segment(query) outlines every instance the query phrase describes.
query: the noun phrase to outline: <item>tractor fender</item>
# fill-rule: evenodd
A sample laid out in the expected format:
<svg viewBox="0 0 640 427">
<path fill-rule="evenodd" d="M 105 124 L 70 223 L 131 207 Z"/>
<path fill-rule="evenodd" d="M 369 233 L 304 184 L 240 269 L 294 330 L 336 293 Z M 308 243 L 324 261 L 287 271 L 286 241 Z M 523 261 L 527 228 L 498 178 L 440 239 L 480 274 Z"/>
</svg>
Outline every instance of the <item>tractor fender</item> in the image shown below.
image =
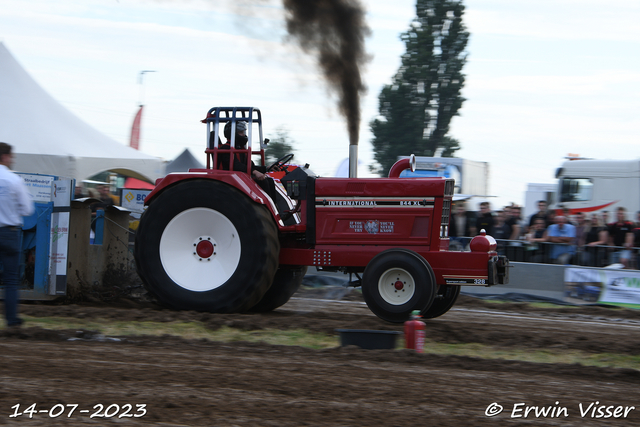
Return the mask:
<svg viewBox="0 0 640 427">
<path fill-rule="evenodd" d="M 255 182 L 248 174 L 241 172 L 232 172 L 220 170 L 203 170 L 199 171 L 179 172 L 171 173 L 157 180 L 155 188 L 146 197 L 144 203 L 147 206 L 152 203 L 154 199 L 168 188 L 178 185 L 182 182 L 189 180 L 208 179 L 222 182 L 235 188 L 248 196 L 253 202 L 264 205 L 268 208 L 277 223 L 277 209 L 274 203 L 271 199 Z"/>
</svg>

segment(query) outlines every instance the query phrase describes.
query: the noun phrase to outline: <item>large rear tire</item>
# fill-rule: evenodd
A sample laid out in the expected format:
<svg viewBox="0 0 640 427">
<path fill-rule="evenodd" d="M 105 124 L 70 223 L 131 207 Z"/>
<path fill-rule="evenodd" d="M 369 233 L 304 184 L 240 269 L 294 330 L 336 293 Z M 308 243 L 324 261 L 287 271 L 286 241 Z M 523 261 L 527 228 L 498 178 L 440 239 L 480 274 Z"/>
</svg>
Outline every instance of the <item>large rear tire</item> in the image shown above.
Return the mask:
<svg viewBox="0 0 640 427">
<path fill-rule="evenodd" d="M 434 298 L 436 289 L 435 276 L 428 262 L 418 254 L 412 251 L 404 249 L 391 249 L 382 252 L 374 257 L 365 268 L 362 280 L 362 291 L 365 301 L 372 312 L 382 319 L 390 322 L 399 323 L 409 320 L 412 310 L 422 310 L 430 306 Z"/>
<path fill-rule="evenodd" d="M 441 285 L 435 298 L 431 306 L 421 312 L 421 317 L 427 319 L 439 317 L 449 311 L 455 303 L 461 291 L 461 287 L 453 285 Z"/>
<path fill-rule="evenodd" d="M 281 266 L 276 273 L 270 288 L 256 305 L 249 310 L 252 312 L 268 312 L 274 310 L 288 302 L 292 295 L 298 290 L 307 271 L 307 266 Z"/>
<path fill-rule="evenodd" d="M 154 200 L 142 216 L 137 232 L 134 253 L 138 272 L 148 291 L 162 303 L 175 308 L 223 313 L 228 313 L 245 311 L 257 303 L 269 289 L 278 265 L 279 244 L 275 222 L 265 207 L 255 203 L 239 190 L 221 182 L 209 180 L 190 180 L 179 183 L 167 189 Z"/>
</svg>

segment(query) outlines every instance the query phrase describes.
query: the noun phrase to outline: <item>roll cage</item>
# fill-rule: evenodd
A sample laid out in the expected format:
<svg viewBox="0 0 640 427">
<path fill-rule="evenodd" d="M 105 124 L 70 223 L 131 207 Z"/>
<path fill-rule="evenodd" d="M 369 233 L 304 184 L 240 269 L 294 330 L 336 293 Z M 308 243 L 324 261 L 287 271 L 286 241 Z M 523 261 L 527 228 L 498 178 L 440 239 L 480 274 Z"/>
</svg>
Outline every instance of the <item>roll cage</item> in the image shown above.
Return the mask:
<svg viewBox="0 0 640 427">
<path fill-rule="evenodd" d="M 218 158 L 222 149 L 224 154 L 229 154 L 229 164 L 227 170 L 233 170 L 233 160 L 236 153 L 246 153 L 247 171 L 251 172 L 251 161 L 253 155 L 260 155 L 260 165 L 265 166 L 265 155 L 264 151 L 269 140 L 263 138 L 261 111 L 257 108 L 251 107 L 213 107 L 208 112 L 206 118 L 201 121 L 207 125 L 206 133 L 207 137 L 207 147 L 205 151 L 207 158 L 206 169 L 219 169 L 219 165 Z M 245 121 L 248 125 L 247 133 L 248 141 L 247 147 L 240 149 L 235 147 L 236 129 L 236 124 L 240 121 Z M 221 138 L 222 130 L 227 122 L 231 122 L 231 139 L 228 147 L 222 143 Z M 259 133 L 258 138 L 259 150 L 253 150 L 253 138 L 254 124 L 256 124 Z"/>
</svg>

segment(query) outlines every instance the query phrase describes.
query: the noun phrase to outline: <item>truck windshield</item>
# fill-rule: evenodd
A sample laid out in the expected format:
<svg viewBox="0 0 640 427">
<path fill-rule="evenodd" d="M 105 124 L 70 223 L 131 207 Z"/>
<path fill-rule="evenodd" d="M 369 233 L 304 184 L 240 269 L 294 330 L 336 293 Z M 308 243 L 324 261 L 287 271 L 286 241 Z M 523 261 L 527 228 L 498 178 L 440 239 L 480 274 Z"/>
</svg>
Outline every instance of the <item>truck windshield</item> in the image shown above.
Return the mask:
<svg viewBox="0 0 640 427">
<path fill-rule="evenodd" d="M 591 179 L 585 178 L 561 178 L 561 187 L 560 202 L 581 201 L 587 201 L 592 199 L 593 183 Z"/>
</svg>

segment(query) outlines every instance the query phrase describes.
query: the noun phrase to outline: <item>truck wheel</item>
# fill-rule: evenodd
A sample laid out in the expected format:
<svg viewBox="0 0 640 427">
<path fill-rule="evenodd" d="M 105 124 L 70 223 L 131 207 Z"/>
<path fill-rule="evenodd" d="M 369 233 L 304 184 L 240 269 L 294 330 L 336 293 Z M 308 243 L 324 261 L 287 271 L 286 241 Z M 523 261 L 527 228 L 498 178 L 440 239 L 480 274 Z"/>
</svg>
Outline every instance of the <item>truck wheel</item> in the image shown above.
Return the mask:
<svg viewBox="0 0 640 427">
<path fill-rule="evenodd" d="M 138 272 L 149 292 L 161 302 L 174 308 L 225 313 L 245 311 L 258 302 L 269 288 L 278 266 L 279 246 L 276 224 L 266 208 L 253 202 L 244 194 L 227 184 L 210 180 L 189 180 L 167 189 L 152 202 L 141 218 L 137 233 L 134 253 Z"/>
<path fill-rule="evenodd" d="M 270 288 L 256 305 L 249 310 L 252 312 L 267 312 L 272 311 L 285 304 L 298 289 L 300 286 L 307 270 L 307 266 L 281 266 L 276 273 Z"/>
<path fill-rule="evenodd" d="M 445 285 L 441 285 L 435 298 L 431 306 L 426 309 L 421 311 L 422 318 L 433 318 L 441 316 L 451 309 L 455 303 L 461 291 L 461 286 Z"/>
<path fill-rule="evenodd" d="M 391 249 L 382 252 L 374 257 L 365 268 L 362 280 L 362 291 L 365 301 L 372 312 L 382 319 L 391 322 L 397 323 L 409 320 L 412 310 L 423 310 L 430 306 L 435 296 L 436 287 L 434 274 L 428 262 L 420 255 L 412 251 L 404 249 Z"/>
</svg>

